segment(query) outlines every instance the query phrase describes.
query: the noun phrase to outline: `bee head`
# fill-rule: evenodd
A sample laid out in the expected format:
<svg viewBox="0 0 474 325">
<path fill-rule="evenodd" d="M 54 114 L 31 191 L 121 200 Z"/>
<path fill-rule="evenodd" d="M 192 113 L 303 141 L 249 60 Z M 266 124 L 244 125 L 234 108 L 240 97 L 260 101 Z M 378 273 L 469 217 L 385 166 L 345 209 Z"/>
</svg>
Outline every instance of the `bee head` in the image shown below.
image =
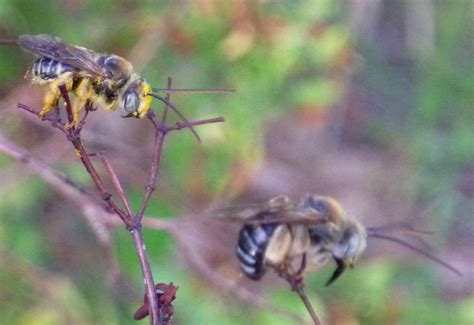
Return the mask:
<svg viewBox="0 0 474 325">
<path fill-rule="evenodd" d="M 345 270 L 348 266 L 352 267 L 357 259 L 365 249 L 367 244 L 366 240 L 367 238 L 367 234 L 363 226 L 356 221 L 352 220 L 346 220 L 346 225 L 340 239 L 331 251 L 333 257 L 337 265 L 336 269 L 326 284 L 328 286 L 338 278 Z"/>
<path fill-rule="evenodd" d="M 303 208 L 308 208 L 313 209 L 321 215 L 323 222 L 314 226 L 309 229 L 312 245 L 320 245 L 331 254 L 337 264 L 337 268 L 329 280 L 326 285 L 328 285 L 335 281 L 344 271 L 348 266 L 352 267 L 359 255 L 365 250 L 367 234 L 363 226 L 355 220 L 347 218 L 340 204 L 335 200 L 329 197 L 309 195 L 298 204 Z"/>
<path fill-rule="evenodd" d="M 129 83 L 125 90 L 120 97 L 120 108 L 122 112 L 122 117 L 130 117 L 143 118 L 148 110 L 150 106 L 151 102 L 151 97 L 147 95 L 151 91 L 151 87 L 141 78 L 134 78 L 133 79 L 134 75 L 132 75 L 131 79 L 135 81 Z"/>
</svg>

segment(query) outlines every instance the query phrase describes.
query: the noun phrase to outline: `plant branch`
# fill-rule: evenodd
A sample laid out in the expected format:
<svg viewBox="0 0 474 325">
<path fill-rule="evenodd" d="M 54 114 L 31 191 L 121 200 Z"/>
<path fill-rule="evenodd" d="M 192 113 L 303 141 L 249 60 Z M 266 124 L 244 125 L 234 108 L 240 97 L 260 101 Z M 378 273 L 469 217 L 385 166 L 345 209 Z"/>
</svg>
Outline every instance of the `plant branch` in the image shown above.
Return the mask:
<svg viewBox="0 0 474 325">
<path fill-rule="evenodd" d="M 104 209 L 103 201 L 72 180 L 62 173 L 55 170 L 45 163 L 33 157 L 26 151 L 20 148 L 0 135 L 0 151 L 22 163 L 45 181 L 60 195 L 69 200 L 79 208 L 101 243 L 107 243 L 104 248 L 108 249 L 110 245 L 108 226 L 117 226 L 122 224 L 116 217 L 114 213 Z M 165 231 L 171 234 L 178 243 L 181 250 L 186 256 L 186 260 L 210 283 L 216 286 L 216 288 L 222 290 L 224 294 L 229 293 L 251 305 L 269 310 L 300 324 L 306 323 L 304 319 L 297 315 L 267 302 L 265 299 L 225 278 L 218 272 L 212 269 L 194 250 L 189 244 L 185 234 L 180 229 L 181 219 L 160 219 L 143 217 L 142 222 L 143 226 L 152 229 Z"/>
<path fill-rule="evenodd" d="M 310 315 L 315 325 L 321 325 L 321 322 L 316 314 L 312 305 L 305 293 L 304 290 L 303 286 L 303 282 L 302 282 L 297 285 L 293 286 L 293 288 L 292 288 L 298 295 L 304 304 Z"/>
<path fill-rule="evenodd" d="M 179 130 L 188 127 L 199 141 L 199 137 L 193 129 L 193 125 L 202 125 L 211 123 L 224 122 L 223 118 L 219 118 L 189 122 L 169 100 L 171 91 L 164 98 L 155 94 L 148 94 L 161 100 L 165 104 L 160 122 L 157 120 L 153 111 L 149 110 L 147 116 L 153 124 L 155 132 L 155 141 L 148 182 L 145 188 L 145 193 L 137 213 L 133 214 L 126 194 L 112 166 L 103 153 L 96 154 L 88 154 L 81 139 L 81 132 L 91 107 L 91 101 L 85 104 L 85 113 L 78 122 L 77 117 L 77 112 L 73 111 L 68 91 L 64 85 L 60 85 L 59 90 L 62 96 L 67 116 L 67 123 L 61 121 L 59 114 L 59 108 L 57 104 L 54 111 L 54 117 L 44 115 L 43 119 L 51 122 L 52 127 L 58 129 L 67 136 L 67 140 L 75 147 L 76 155 L 81 161 L 94 183 L 102 199 L 114 214 L 119 216 L 120 220 L 125 224 L 132 237 L 144 281 L 146 295 L 148 300 L 148 305 L 151 325 L 167 323 L 167 320 L 162 318 L 161 306 L 159 304 L 152 273 L 146 252 L 142 231 L 142 222 L 149 224 L 150 220 L 142 218 L 156 185 L 164 139 L 169 131 Z M 110 217 L 110 212 L 107 218 L 98 223 L 92 221 L 95 208 L 91 208 L 91 204 L 82 202 L 85 216 L 87 215 L 92 227 L 97 230 L 99 241 L 109 243 L 107 247 L 111 248 L 107 230 L 101 232 L 98 228 L 106 228 L 109 223 L 118 224 L 118 219 Z M 90 158 L 95 155 L 99 156 L 125 209 L 125 211 L 118 205 L 106 187 Z M 59 174 L 49 173 L 47 179 L 59 187 L 69 187 L 66 185 L 78 185 L 71 181 L 66 182 L 67 178 L 60 178 Z M 169 109 L 173 109 L 184 122 L 170 126 L 166 126 L 166 120 Z M 17 106 L 39 117 L 38 112 L 23 104 Z M 14 157 L 24 162 L 30 161 L 31 157 L 26 153 Z M 36 169 L 41 173 L 49 169 L 42 164 Z M 171 231 L 175 229 L 170 223 L 164 229 Z M 168 78 L 168 89 L 172 90 L 171 86 L 172 80 Z M 94 204 L 98 204 L 96 195 L 90 195 L 94 200 Z M 84 189 L 79 185 L 74 188 L 78 190 Z M 14 150 L 10 150 L 10 154 L 15 155 Z M 102 216 L 107 214 L 103 210 Z"/>
<path fill-rule="evenodd" d="M 153 124 L 155 129 L 155 142 L 153 152 L 153 156 L 151 164 L 148 182 L 145 191 L 144 197 L 138 210 L 135 216 L 136 222 L 141 222 L 147 205 L 151 196 L 154 191 L 156 187 L 156 183 L 157 177 L 159 170 L 159 165 L 165 136 L 167 132 L 162 130 L 160 127 L 160 123 L 156 120 L 155 114 L 150 110 L 147 116 Z M 167 94 L 165 104 L 161 121 L 161 125 L 165 125 L 168 109 L 168 104 L 170 96 L 171 95 Z M 169 77 L 167 86 L 171 88 L 172 81 Z"/>
<path fill-rule="evenodd" d="M 99 156 L 106 170 L 114 185 L 115 189 L 116 189 L 128 215 L 131 216 L 133 215 L 128 199 L 119 180 L 118 176 L 113 169 L 112 165 L 111 164 L 106 157 L 104 153 L 98 153 L 97 155 Z M 92 156 L 92 153 L 91 155 L 88 156 Z"/>
<path fill-rule="evenodd" d="M 190 126 L 195 126 L 204 125 L 208 124 L 225 122 L 225 119 L 222 117 L 218 117 L 216 118 L 206 119 L 202 120 L 194 121 L 187 123 L 178 122 L 176 123 L 172 126 L 166 127 L 166 131 L 168 132 L 173 131 L 179 131 Z"/>
</svg>

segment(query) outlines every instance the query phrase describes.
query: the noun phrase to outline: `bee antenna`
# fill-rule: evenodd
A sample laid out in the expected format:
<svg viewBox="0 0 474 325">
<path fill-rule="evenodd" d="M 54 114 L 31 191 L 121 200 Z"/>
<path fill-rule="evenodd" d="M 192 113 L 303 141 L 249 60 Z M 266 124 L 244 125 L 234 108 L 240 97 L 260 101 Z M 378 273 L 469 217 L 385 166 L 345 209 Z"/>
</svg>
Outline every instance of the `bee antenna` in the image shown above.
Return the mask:
<svg viewBox="0 0 474 325">
<path fill-rule="evenodd" d="M 386 232 L 396 230 L 401 230 L 407 232 L 409 232 L 421 235 L 430 235 L 434 234 L 432 232 L 418 229 L 412 227 L 409 223 L 405 222 L 396 222 L 398 223 L 393 223 L 380 226 L 367 227 L 367 231 L 375 233 Z"/>
<path fill-rule="evenodd" d="M 191 124 L 186 118 L 178 109 L 177 107 L 166 99 L 165 98 L 153 93 L 147 93 L 148 96 L 151 96 L 163 102 L 164 103 L 173 110 L 186 125 L 190 130 L 199 142 L 201 142 L 201 140 L 195 129 L 193 128 Z"/>
<path fill-rule="evenodd" d="M 154 92 L 175 93 L 187 93 L 196 94 L 211 93 L 215 93 L 219 94 L 224 93 L 230 93 L 235 92 L 235 89 L 179 89 L 173 88 L 175 89 L 169 88 L 152 88 L 153 93 Z"/>
<path fill-rule="evenodd" d="M 406 241 L 393 236 L 377 233 L 372 231 L 368 231 L 368 237 L 376 238 L 394 242 L 411 250 L 421 255 L 442 266 L 456 274 L 460 276 L 464 276 L 459 270 L 435 256 L 417 247 Z"/>
</svg>

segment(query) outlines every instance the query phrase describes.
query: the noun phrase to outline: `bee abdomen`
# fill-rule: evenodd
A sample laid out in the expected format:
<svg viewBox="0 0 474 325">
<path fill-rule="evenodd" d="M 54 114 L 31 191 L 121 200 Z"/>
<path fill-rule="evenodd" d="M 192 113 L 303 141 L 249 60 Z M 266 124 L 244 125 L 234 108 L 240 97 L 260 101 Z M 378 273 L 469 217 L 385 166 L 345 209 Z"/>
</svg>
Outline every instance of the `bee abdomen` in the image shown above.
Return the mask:
<svg viewBox="0 0 474 325">
<path fill-rule="evenodd" d="M 236 252 L 239 262 L 241 270 L 251 279 L 258 280 L 264 276 L 266 270 L 265 259 L 265 253 L 268 243 L 278 224 L 263 224 L 258 226 L 245 225 L 240 232 Z"/>
<path fill-rule="evenodd" d="M 56 60 L 44 57 L 39 57 L 33 64 L 30 71 L 31 75 L 35 78 L 46 82 L 51 81 L 55 79 L 60 75 L 66 72 L 72 72 L 76 70 L 73 67 L 67 64 L 60 62 Z"/>
</svg>

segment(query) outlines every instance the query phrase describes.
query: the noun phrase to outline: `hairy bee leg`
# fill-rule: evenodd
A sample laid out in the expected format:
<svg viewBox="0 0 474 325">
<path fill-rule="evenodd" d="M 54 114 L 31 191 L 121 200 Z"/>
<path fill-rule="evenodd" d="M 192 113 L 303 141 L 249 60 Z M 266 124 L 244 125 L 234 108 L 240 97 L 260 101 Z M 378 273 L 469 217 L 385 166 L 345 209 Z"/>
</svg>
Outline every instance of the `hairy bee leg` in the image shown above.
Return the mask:
<svg viewBox="0 0 474 325">
<path fill-rule="evenodd" d="M 42 110 L 37 115 L 42 119 L 44 118 L 45 114 L 49 112 L 52 108 L 57 106 L 61 95 L 59 88 L 63 84 L 68 92 L 72 90 L 73 84 L 72 73 L 67 73 L 59 78 L 49 83 L 49 89 L 46 94 L 44 98 L 44 102 Z"/>
<path fill-rule="evenodd" d="M 44 119 L 44 117 L 53 107 L 57 106 L 61 94 L 59 90 L 59 84 L 56 82 L 52 82 L 50 85 L 49 89 L 46 93 L 44 99 L 43 107 L 41 111 L 37 115 L 42 119 Z"/>
<path fill-rule="evenodd" d="M 76 98 L 72 107 L 73 120 L 65 126 L 69 129 L 73 126 L 78 125 L 79 119 L 78 115 L 81 110 L 85 107 L 89 100 L 92 94 L 92 85 L 89 78 L 83 78 L 76 87 L 75 92 Z"/>
<path fill-rule="evenodd" d="M 301 264 L 300 267 L 297 272 L 295 272 L 293 276 L 298 279 L 298 278 L 301 279 L 303 278 L 303 275 L 306 269 L 307 263 L 307 255 L 305 252 L 302 256 Z"/>
</svg>

